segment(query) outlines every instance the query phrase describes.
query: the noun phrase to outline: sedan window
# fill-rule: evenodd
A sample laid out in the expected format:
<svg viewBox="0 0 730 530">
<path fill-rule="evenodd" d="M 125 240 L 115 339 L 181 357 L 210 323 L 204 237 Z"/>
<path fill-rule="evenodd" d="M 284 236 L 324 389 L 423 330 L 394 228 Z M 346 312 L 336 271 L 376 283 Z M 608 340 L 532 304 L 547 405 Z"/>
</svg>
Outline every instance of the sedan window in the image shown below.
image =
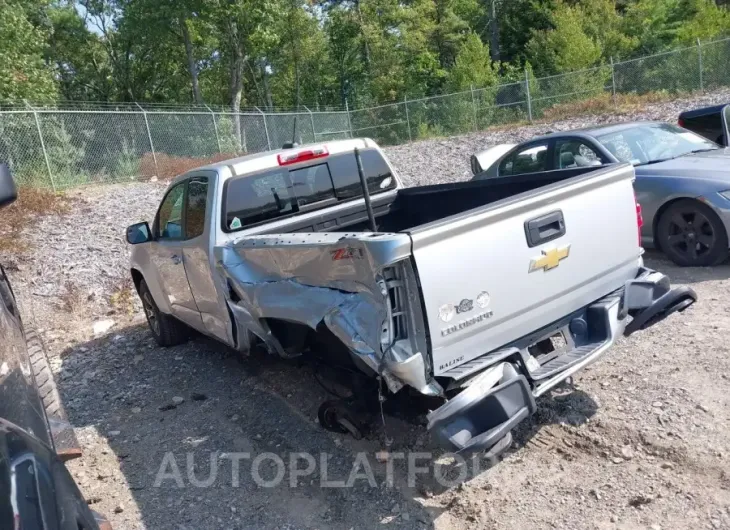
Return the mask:
<svg viewBox="0 0 730 530">
<path fill-rule="evenodd" d="M 636 125 L 613 133 L 596 136 L 600 143 L 620 161 L 639 165 L 655 163 L 698 152 L 718 149 L 717 145 L 694 133 L 673 125 L 661 123 L 657 124 Z"/>
<path fill-rule="evenodd" d="M 538 172 L 547 170 L 547 155 L 548 147 L 547 143 L 537 144 L 533 144 L 522 149 L 509 156 L 500 164 L 499 171 L 499 175 L 504 176 L 525 174 Z"/>
<path fill-rule="evenodd" d="M 554 165 L 556 169 L 561 169 L 581 167 L 600 166 L 602 163 L 601 158 L 595 150 L 583 141 L 576 139 L 562 139 L 556 141 L 555 148 L 555 163 Z"/>
</svg>

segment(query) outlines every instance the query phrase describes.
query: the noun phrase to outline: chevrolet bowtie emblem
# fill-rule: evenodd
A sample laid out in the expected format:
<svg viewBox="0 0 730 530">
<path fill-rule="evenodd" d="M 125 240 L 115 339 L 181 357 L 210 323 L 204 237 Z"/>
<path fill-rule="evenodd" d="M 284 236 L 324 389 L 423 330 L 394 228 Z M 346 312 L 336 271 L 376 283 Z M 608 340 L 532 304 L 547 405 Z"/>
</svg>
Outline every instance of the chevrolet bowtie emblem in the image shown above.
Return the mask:
<svg viewBox="0 0 730 530">
<path fill-rule="evenodd" d="M 533 258 L 530 263 L 529 272 L 534 272 L 541 269 L 545 271 L 558 267 L 561 261 L 569 256 L 570 244 L 562 247 L 542 251 L 542 255 L 537 258 Z"/>
</svg>

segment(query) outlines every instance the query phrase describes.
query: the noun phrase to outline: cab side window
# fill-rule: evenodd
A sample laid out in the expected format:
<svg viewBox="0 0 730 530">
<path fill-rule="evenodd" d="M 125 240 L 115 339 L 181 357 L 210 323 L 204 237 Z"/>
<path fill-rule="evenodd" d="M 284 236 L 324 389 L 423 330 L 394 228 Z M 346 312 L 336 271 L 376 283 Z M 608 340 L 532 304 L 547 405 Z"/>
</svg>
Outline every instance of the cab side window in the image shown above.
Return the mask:
<svg viewBox="0 0 730 530">
<path fill-rule="evenodd" d="M 157 221 L 155 229 L 155 235 L 157 239 L 177 240 L 182 239 L 182 211 L 185 183 L 180 183 L 171 189 L 165 197 L 159 209 Z"/>
<path fill-rule="evenodd" d="M 199 236 L 203 234 L 205 227 L 207 198 L 208 192 L 208 179 L 205 177 L 194 177 L 188 183 L 188 187 L 185 214 L 185 239 L 191 239 Z"/>
</svg>

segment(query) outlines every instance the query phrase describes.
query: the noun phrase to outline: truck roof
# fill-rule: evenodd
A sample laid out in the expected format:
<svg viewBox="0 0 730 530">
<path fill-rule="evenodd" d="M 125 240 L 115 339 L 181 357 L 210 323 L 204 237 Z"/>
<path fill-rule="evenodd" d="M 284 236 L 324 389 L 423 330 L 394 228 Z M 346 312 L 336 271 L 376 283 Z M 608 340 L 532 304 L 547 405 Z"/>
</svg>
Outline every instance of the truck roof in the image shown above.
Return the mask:
<svg viewBox="0 0 730 530">
<path fill-rule="evenodd" d="M 293 154 L 304 151 L 325 148 L 328 154 L 336 154 L 353 150 L 357 147 L 361 149 L 379 147 L 371 138 L 356 138 L 352 139 L 336 140 L 299 145 L 291 148 L 284 148 L 256 153 L 246 155 L 209 164 L 192 170 L 194 172 L 202 170 L 212 170 L 219 171 L 225 168 L 229 168 L 231 174 L 229 178 L 243 175 L 277 167 L 280 165 L 278 158 L 279 154 Z M 176 177 L 172 180 L 171 185 L 187 177 L 191 171 Z"/>
</svg>

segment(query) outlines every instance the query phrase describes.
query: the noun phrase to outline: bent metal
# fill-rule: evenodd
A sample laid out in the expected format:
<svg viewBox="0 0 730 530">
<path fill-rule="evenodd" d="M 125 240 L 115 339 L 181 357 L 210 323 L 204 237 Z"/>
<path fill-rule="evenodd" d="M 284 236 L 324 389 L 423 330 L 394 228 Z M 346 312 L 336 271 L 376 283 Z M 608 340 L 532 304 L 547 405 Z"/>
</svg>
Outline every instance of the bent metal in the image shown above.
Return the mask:
<svg viewBox="0 0 730 530">
<path fill-rule="evenodd" d="M 442 329 L 441 332 L 442 336 L 446 336 L 451 334 L 455 332 L 466 328 L 481 321 L 485 320 L 493 316 L 493 313 L 490 309 L 467 319 L 465 319 L 455 324 Z"/>
</svg>

